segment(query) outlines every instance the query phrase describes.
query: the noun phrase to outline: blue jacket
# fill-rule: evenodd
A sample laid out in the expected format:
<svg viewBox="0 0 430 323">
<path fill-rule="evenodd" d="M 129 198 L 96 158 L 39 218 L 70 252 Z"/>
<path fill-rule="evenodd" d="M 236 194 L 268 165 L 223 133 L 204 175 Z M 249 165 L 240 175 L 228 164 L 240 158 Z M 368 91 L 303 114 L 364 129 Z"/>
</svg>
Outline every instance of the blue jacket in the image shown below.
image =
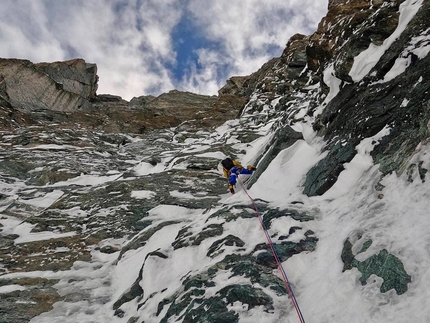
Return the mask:
<svg viewBox="0 0 430 323">
<path fill-rule="evenodd" d="M 237 176 L 241 174 L 252 174 L 254 170 L 249 170 L 246 168 L 236 166 L 229 170 L 229 184 L 234 185 L 236 184 L 237 180 Z"/>
</svg>

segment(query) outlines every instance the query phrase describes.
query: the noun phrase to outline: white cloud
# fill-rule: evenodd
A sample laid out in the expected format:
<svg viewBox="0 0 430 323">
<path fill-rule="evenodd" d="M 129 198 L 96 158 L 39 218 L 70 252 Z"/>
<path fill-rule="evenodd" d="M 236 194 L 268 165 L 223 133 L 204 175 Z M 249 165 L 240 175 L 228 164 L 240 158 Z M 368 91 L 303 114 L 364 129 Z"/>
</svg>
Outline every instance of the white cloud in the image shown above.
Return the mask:
<svg viewBox="0 0 430 323">
<path fill-rule="evenodd" d="M 0 9 L 0 57 L 29 59 L 33 62 L 49 62 L 80 57 L 91 63 L 97 63 L 99 77 L 99 92 L 120 95 L 129 101 L 134 95 L 157 94 L 176 88 L 214 95 L 229 76 L 236 75 L 246 75 L 252 73 L 271 57 L 280 54 L 290 36 L 297 32 L 312 33 L 327 7 L 327 1 L 301 0 L 250 0 L 233 2 L 226 0 L 128 0 L 79 0 L 69 1 L 47 0 L 3 0 Z M 197 50 L 199 67 L 190 65 L 180 84 L 169 69 L 177 63 L 172 40 L 172 32 L 184 14 L 191 14 L 199 33 L 217 46 Z"/>
<path fill-rule="evenodd" d="M 219 42 L 220 46 L 215 50 L 222 53 L 219 57 L 218 65 L 227 64 L 230 68 L 227 77 L 234 75 L 247 75 L 255 71 L 271 58 L 281 54 L 289 38 L 296 33 L 311 34 L 316 28 L 327 8 L 327 1 L 301 0 L 268 0 L 264 1 L 256 0 L 241 1 L 233 2 L 229 0 L 190 0 L 189 9 L 195 17 L 195 21 L 204 32 L 209 39 Z M 206 74 L 206 67 L 203 65 L 202 71 Z M 220 88 L 225 82 L 220 82 L 217 87 Z M 197 75 L 191 78 L 198 78 Z"/>
</svg>

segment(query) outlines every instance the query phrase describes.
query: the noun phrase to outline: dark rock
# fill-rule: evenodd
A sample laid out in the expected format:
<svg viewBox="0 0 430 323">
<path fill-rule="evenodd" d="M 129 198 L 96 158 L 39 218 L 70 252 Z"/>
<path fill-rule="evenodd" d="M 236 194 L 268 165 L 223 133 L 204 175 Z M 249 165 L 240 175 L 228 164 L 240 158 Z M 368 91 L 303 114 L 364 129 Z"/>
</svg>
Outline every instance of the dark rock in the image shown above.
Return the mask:
<svg viewBox="0 0 430 323">
<path fill-rule="evenodd" d="M 213 257 L 217 255 L 223 251 L 224 250 L 220 250 L 224 245 L 229 246 L 243 247 L 244 246 L 244 242 L 239 238 L 232 235 L 229 235 L 224 238 L 218 240 L 213 243 L 209 248 L 206 256 Z"/>
<path fill-rule="evenodd" d="M 257 283 L 264 287 L 267 287 L 273 290 L 279 295 L 286 295 L 287 291 L 283 282 L 280 278 L 274 275 L 272 271 L 273 267 L 270 261 L 264 263 L 260 263 L 256 262 L 254 257 L 250 256 L 243 256 L 234 254 L 230 254 L 225 257 L 221 263 L 225 270 L 231 270 L 233 276 L 242 276 L 250 279 L 251 283 Z"/>
<path fill-rule="evenodd" d="M 20 236 L 16 235 L 8 235 L 6 236 L 0 236 L 0 248 L 6 248 L 10 247 L 14 245 L 14 240 Z"/>
<path fill-rule="evenodd" d="M 270 210 L 263 214 L 263 223 L 266 229 L 270 229 L 271 227 L 272 220 L 275 219 L 287 216 L 289 216 L 295 220 L 297 221 L 304 222 L 310 221 L 314 219 L 313 217 L 308 215 L 304 213 L 301 213 L 296 210 L 286 210 L 270 209 Z"/>
<path fill-rule="evenodd" d="M 368 278 L 373 274 L 383 279 L 383 282 L 380 288 L 381 293 L 385 293 L 391 289 L 395 289 L 397 294 L 400 295 L 407 291 L 407 284 L 411 282 L 411 276 L 407 274 L 402 263 L 398 258 L 391 254 L 385 249 L 361 262 L 355 259 L 355 257 L 352 252 L 352 245 L 348 238 L 344 243 L 341 258 L 344 263 L 343 271 L 352 269 L 355 266 L 362 274 L 360 281 L 363 285 L 367 284 Z M 363 252 L 369 248 L 372 242 L 373 241 L 367 241 L 359 252 Z"/>
<path fill-rule="evenodd" d="M 327 156 L 322 160 L 307 173 L 303 193 L 310 196 L 322 195 L 335 184 L 339 175 L 344 169 L 343 164 L 351 161 L 356 153 L 354 146 L 351 144 L 342 145 L 337 143 L 329 152 Z"/>
<path fill-rule="evenodd" d="M 155 99 L 157 97 L 150 95 L 146 96 L 133 97 L 130 101 L 130 104 L 129 102 L 130 107 L 134 108 L 147 109 L 148 107 L 147 108 L 148 103 Z"/>
<path fill-rule="evenodd" d="M 175 250 L 184 247 L 192 245 L 200 245 L 203 240 L 213 237 L 221 235 L 223 232 L 223 226 L 220 224 L 211 224 L 201 230 L 197 235 L 193 236 L 188 230 L 190 228 L 185 228 L 180 230 L 175 240 L 172 244 Z"/>
<path fill-rule="evenodd" d="M 54 303 L 62 299 L 57 292 L 52 286 L 59 281 L 55 280 L 50 280 L 39 278 L 22 278 L 5 281 L 6 280 L 0 280 L 0 286 L 15 285 L 20 285 L 26 288 L 25 290 L 10 292 L 12 293 L 2 293 L 0 300 L 0 322 L 9 323 L 18 323 L 29 322 L 34 317 L 52 309 Z"/>
<path fill-rule="evenodd" d="M 300 242 L 283 241 L 279 243 L 273 243 L 274 250 L 276 251 L 277 256 L 282 263 L 294 255 L 302 252 L 315 250 L 318 239 L 319 238 L 308 236 L 306 238 L 299 241 Z M 255 251 L 260 250 L 265 250 L 265 252 L 259 252 L 256 257 L 256 263 L 273 268 L 277 268 L 277 264 L 270 247 L 266 244 L 263 244 L 256 247 Z"/>
<path fill-rule="evenodd" d="M 215 286 L 215 283 L 210 281 L 209 282 L 209 277 L 206 277 L 206 279 L 201 275 L 199 275 L 192 278 L 187 278 L 183 283 L 185 291 L 189 290 L 191 288 L 204 288 L 211 287 Z"/>
<path fill-rule="evenodd" d="M 144 246 L 149 238 L 158 231 L 164 227 L 167 226 L 178 223 L 177 221 L 167 221 L 155 226 L 157 227 L 150 228 L 144 231 L 137 235 L 126 245 L 122 248 L 119 257 L 118 255 L 118 259 L 121 259 L 122 257 L 127 251 L 132 250 L 138 249 L 140 247 Z"/>
<path fill-rule="evenodd" d="M 108 254 L 110 254 L 120 251 L 120 249 L 116 247 L 108 245 L 104 246 L 100 248 L 100 252 Z"/>
<path fill-rule="evenodd" d="M 392 67 L 395 61 L 404 54 L 405 46 L 411 39 L 422 32 L 427 16 L 430 11 L 430 5 L 426 3 L 411 21 L 398 39 L 390 46 L 390 50 L 386 51 L 369 75 L 360 83 L 349 84 L 344 86 L 334 100 L 329 103 L 321 115 L 319 122 L 322 126 L 327 139 L 339 138 L 352 142 L 375 135 L 385 127 L 390 127 L 390 133 L 379 141 L 371 154 L 376 163 L 380 163 L 380 170 L 384 173 L 396 172 L 401 173 L 405 170 L 405 165 L 418 144 L 429 136 L 428 123 L 430 119 L 428 93 L 430 89 L 430 70 L 425 66 L 429 66 L 430 57 L 426 56 L 407 67 L 406 72 L 387 82 L 375 82 L 383 78 Z M 392 12 L 396 10 L 396 5 L 383 8 Z M 395 21 L 390 24 L 387 35 L 395 25 Z M 407 107 L 402 106 L 407 102 Z"/>
<path fill-rule="evenodd" d="M 112 95 L 106 94 L 99 94 L 98 96 L 97 94 L 96 100 L 99 102 L 120 102 L 124 100 L 119 96 Z"/>
<path fill-rule="evenodd" d="M 256 217 L 255 212 L 255 211 L 247 206 L 243 205 L 243 206 L 239 205 L 235 206 L 223 208 L 212 214 L 209 218 L 209 219 L 213 218 L 220 217 L 224 219 L 228 222 L 236 220 L 238 218 L 252 218 Z M 257 204 L 260 211 L 266 209 L 262 207 L 263 206 Z"/>
<path fill-rule="evenodd" d="M 206 299 L 204 299 L 198 307 L 189 310 L 184 316 L 183 323 L 197 323 L 201 322 L 214 323 L 218 322 L 229 323 L 234 323 L 238 322 L 238 315 L 233 311 L 229 311 L 224 301 L 219 297 L 213 297 Z"/>
<path fill-rule="evenodd" d="M 222 298 L 226 298 L 227 304 L 232 304 L 238 301 L 244 304 L 248 304 L 248 310 L 254 307 L 263 305 L 266 310 L 273 310 L 273 301 L 271 297 L 264 293 L 261 289 L 255 288 L 249 285 L 231 285 L 222 289 L 218 292 Z"/>
</svg>

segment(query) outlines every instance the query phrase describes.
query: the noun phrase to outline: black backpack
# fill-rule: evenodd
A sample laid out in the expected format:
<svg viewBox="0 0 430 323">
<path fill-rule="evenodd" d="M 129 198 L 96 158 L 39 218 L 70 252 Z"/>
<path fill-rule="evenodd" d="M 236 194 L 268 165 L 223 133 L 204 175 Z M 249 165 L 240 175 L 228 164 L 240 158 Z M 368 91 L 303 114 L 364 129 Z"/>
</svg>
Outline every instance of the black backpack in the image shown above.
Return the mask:
<svg viewBox="0 0 430 323">
<path fill-rule="evenodd" d="M 221 163 L 223 167 L 227 170 L 233 169 L 232 168 L 236 165 L 232 162 L 234 161 L 230 158 L 227 158 L 223 160 L 222 159 Z"/>
</svg>

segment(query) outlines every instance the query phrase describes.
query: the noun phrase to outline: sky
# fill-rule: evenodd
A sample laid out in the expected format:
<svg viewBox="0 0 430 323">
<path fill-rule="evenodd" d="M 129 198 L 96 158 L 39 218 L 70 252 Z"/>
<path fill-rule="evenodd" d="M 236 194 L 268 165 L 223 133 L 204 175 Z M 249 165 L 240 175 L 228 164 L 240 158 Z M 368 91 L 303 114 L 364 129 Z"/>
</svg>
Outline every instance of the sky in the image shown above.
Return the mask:
<svg viewBox="0 0 430 323">
<path fill-rule="evenodd" d="M 0 8 L 0 57 L 26 59 L 34 63 L 61 61 L 82 57 L 88 63 L 97 63 L 99 79 L 98 94 L 118 95 L 127 100 L 142 95 L 157 95 L 175 89 L 203 94 L 216 94 L 230 76 L 248 75 L 255 71 L 271 58 L 280 56 L 289 38 L 296 33 L 311 35 L 316 29 L 318 24 L 327 11 L 328 0 L 216 0 L 10 0 L 2 0 Z"/>
</svg>

